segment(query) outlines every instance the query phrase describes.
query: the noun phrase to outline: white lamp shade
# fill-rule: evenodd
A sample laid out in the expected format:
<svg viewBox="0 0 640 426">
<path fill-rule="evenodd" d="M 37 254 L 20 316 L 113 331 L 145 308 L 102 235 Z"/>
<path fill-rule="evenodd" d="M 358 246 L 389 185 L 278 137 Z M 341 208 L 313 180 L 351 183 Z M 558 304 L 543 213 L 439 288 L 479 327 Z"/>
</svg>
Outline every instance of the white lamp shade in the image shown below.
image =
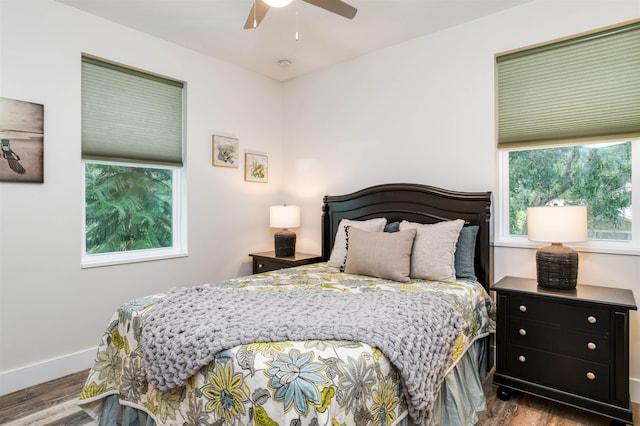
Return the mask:
<svg viewBox="0 0 640 426">
<path fill-rule="evenodd" d="M 587 234 L 587 206 L 542 206 L 540 207 L 529 207 L 527 210 L 528 234 L 528 239 L 533 241 L 550 242 L 558 243 L 586 241 L 588 239 Z"/>
<path fill-rule="evenodd" d="M 263 2 L 272 7 L 282 7 L 286 6 L 292 2 L 294 0 L 263 0 Z"/>
<path fill-rule="evenodd" d="M 275 228 L 281 228 L 286 229 L 300 226 L 300 206 L 280 205 L 270 207 L 270 227 Z"/>
</svg>

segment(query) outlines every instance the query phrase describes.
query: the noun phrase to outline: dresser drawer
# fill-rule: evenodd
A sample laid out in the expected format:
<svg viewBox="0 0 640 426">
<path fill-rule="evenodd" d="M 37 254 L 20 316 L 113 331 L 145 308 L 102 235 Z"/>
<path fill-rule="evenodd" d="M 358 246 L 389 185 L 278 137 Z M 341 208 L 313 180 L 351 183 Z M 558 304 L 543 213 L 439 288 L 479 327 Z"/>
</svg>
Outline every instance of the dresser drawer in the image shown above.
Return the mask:
<svg viewBox="0 0 640 426">
<path fill-rule="evenodd" d="M 255 259 L 254 257 L 253 264 L 254 268 L 254 273 L 260 273 L 272 271 L 289 267 L 289 266 L 280 262 L 274 261 L 267 259 L 262 258 L 260 259 Z"/>
<path fill-rule="evenodd" d="M 608 334 L 589 333 L 542 325 L 542 324 L 513 319 L 509 322 L 508 341 L 513 345 L 580 358 L 586 360 L 605 364 L 609 363 L 610 355 L 610 343 Z"/>
<path fill-rule="evenodd" d="M 597 363 L 547 352 L 539 351 L 509 344 L 507 351 L 507 369 L 512 376 L 540 384 L 587 397 L 605 400 L 609 399 L 609 365 Z"/>
<path fill-rule="evenodd" d="M 528 297 L 520 295 L 512 295 L 510 298 L 509 315 L 515 320 L 533 321 L 548 324 L 558 324 L 565 328 L 580 330 L 590 332 L 608 333 L 610 325 L 609 310 L 573 305 L 567 303 L 557 302 Z"/>
<path fill-rule="evenodd" d="M 282 269 L 290 268 L 320 262 L 324 259 L 319 255 L 296 252 L 293 256 L 283 257 L 278 257 L 274 251 L 267 252 L 253 253 L 249 254 L 253 259 L 253 274 L 257 274 Z"/>
</svg>

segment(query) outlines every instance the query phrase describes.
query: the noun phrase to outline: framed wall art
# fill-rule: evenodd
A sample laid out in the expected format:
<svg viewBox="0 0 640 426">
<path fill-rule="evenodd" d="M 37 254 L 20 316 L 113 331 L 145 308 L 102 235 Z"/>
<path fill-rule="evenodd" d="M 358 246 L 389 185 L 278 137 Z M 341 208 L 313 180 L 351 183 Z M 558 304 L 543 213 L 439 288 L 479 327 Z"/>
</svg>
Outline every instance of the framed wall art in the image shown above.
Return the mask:
<svg viewBox="0 0 640 426">
<path fill-rule="evenodd" d="M 213 166 L 237 168 L 239 167 L 239 140 L 235 138 L 225 137 L 226 136 L 213 135 L 212 140 L 212 148 Z"/>
<path fill-rule="evenodd" d="M 266 155 L 253 153 L 245 153 L 245 181 L 249 182 L 253 182 L 268 183 L 268 158 Z"/>
<path fill-rule="evenodd" d="M 43 163 L 44 125 L 44 105 L 0 97 L 0 181 L 19 182 L 29 182 L 42 183 L 44 179 Z"/>
</svg>

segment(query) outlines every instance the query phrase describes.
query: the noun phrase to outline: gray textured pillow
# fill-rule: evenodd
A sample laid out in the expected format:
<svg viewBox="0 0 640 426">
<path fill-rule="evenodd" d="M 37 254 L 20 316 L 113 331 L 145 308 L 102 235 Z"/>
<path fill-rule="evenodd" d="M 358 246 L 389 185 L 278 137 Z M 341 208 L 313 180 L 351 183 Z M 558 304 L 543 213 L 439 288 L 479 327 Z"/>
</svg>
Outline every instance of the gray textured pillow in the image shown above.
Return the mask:
<svg viewBox="0 0 640 426">
<path fill-rule="evenodd" d="M 454 262 L 454 255 L 457 241 L 461 230 L 464 224 L 464 220 L 456 220 L 440 222 L 435 224 L 422 224 L 404 221 L 400 222 L 400 230 L 413 229 L 417 230 L 411 257 L 411 277 L 437 281 L 455 281 L 456 277 Z"/>
<path fill-rule="evenodd" d="M 386 218 L 375 218 L 370 220 L 361 221 L 342 219 L 339 224 L 332 251 L 330 258 L 327 264 L 334 267 L 343 267 L 347 251 L 346 245 L 345 226 L 352 226 L 362 230 L 374 232 L 382 232 L 386 224 Z"/>
<path fill-rule="evenodd" d="M 344 269 L 346 273 L 365 275 L 402 282 L 410 282 L 410 267 L 412 247 L 417 231 L 413 229 L 392 233 L 363 231 L 354 227 L 349 226 L 346 230 L 347 238 L 347 255 Z"/>
<path fill-rule="evenodd" d="M 455 254 L 455 266 L 456 278 L 477 281 L 474 262 L 476 240 L 479 229 L 477 225 L 463 227 L 461 231 L 457 242 Z"/>
</svg>

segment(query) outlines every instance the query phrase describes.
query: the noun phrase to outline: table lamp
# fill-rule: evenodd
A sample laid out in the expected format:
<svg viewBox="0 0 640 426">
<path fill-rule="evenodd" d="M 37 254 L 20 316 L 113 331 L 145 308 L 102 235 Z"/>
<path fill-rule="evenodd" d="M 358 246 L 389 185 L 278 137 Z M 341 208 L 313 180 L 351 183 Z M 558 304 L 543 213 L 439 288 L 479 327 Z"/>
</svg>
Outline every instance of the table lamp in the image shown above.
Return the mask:
<svg viewBox="0 0 640 426">
<path fill-rule="evenodd" d="M 276 232 L 274 238 L 275 253 L 276 257 L 291 257 L 295 255 L 296 234 L 288 229 L 300 226 L 300 206 L 290 206 L 286 205 L 270 206 L 270 228 L 281 228 L 281 231 Z"/>
<path fill-rule="evenodd" d="M 560 289 L 574 289 L 577 283 L 578 263 L 578 253 L 574 250 L 563 245 L 562 243 L 583 241 L 587 240 L 587 206 L 541 206 L 527 208 L 528 234 L 528 239 L 534 241 L 551 242 L 551 245 L 537 250 L 536 256 L 537 281 L 539 286 Z"/>
</svg>

